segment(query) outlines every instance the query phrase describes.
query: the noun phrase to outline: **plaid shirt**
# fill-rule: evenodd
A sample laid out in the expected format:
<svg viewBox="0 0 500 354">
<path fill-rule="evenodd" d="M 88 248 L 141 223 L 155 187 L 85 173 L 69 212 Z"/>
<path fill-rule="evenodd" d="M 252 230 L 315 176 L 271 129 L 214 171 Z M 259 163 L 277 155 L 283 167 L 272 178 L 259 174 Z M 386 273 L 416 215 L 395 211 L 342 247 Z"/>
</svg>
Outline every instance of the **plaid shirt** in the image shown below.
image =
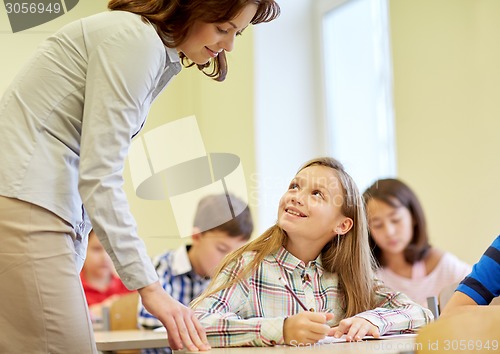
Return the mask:
<svg viewBox="0 0 500 354">
<path fill-rule="evenodd" d="M 182 246 L 174 251 L 169 251 L 155 258 L 153 262 L 159 278 L 160 283 L 165 290 L 175 299 L 187 306 L 197 296 L 208 286 L 209 280 L 200 276 L 193 271 L 187 252 L 190 246 Z M 140 302 L 139 307 L 138 323 L 141 328 L 150 329 L 158 328 L 163 326 L 161 322 L 147 311 Z M 152 354 L 171 353 L 170 348 L 160 348 L 156 349 L 143 349 L 141 354 Z"/>
<path fill-rule="evenodd" d="M 283 324 L 286 317 L 294 315 L 303 310 L 297 302 L 279 281 L 280 276 L 284 278 L 295 293 L 307 307 L 317 312 L 333 312 L 337 321 L 345 317 L 345 311 L 338 300 L 341 295 L 336 274 L 328 272 L 322 267 L 320 257 L 306 266 L 303 262 L 288 252 L 284 247 L 274 254 L 267 256 L 256 269 L 252 271 L 242 281 L 203 300 L 194 310 L 207 332 L 210 344 L 214 347 L 231 346 L 260 346 L 284 344 L 283 331 Z M 368 320 L 379 328 L 380 334 L 397 333 L 410 331 L 430 322 L 433 318 L 431 312 L 412 301 L 405 295 L 385 288 L 376 293 L 377 302 L 381 304 L 380 307 L 355 315 Z M 218 285 L 228 281 L 228 276 L 236 274 L 253 259 L 255 252 L 247 252 L 238 261 L 229 265 L 215 280 Z"/>
</svg>

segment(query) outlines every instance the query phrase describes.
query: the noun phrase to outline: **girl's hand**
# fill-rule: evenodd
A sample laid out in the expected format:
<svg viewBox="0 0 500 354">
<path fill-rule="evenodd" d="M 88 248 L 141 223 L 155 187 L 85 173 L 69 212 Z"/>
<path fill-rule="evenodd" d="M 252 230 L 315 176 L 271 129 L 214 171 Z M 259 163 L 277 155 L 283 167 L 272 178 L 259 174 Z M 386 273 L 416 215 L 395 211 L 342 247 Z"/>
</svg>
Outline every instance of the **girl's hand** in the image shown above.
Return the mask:
<svg viewBox="0 0 500 354">
<path fill-rule="evenodd" d="M 310 344 L 315 343 L 324 338 L 330 329 L 326 322 L 333 319 L 334 315 L 330 313 L 319 313 L 306 311 L 289 317 L 285 319 L 283 327 L 283 333 L 285 344 L 296 346 L 300 344 Z"/>
<path fill-rule="evenodd" d="M 361 341 L 365 335 L 370 335 L 376 338 L 380 338 L 380 333 L 378 327 L 374 325 L 366 319 L 358 317 L 350 317 L 340 321 L 338 326 L 331 328 L 327 335 L 332 336 L 339 338 L 346 333 L 346 341 Z"/>
</svg>

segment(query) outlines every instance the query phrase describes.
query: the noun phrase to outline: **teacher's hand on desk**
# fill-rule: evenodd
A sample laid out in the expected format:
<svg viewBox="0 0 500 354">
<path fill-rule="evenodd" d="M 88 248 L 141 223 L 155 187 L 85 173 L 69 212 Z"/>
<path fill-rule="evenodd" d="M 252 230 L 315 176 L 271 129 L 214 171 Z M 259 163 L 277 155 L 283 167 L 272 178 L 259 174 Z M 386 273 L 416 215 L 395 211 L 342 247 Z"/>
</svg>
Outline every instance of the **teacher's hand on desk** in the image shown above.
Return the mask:
<svg viewBox="0 0 500 354">
<path fill-rule="evenodd" d="M 210 350 L 205 331 L 191 309 L 183 305 L 171 297 L 161 286 L 158 281 L 157 282 L 138 290 L 144 307 L 154 316 L 160 320 L 167 330 L 168 338 L 171 348 L 175 350 L 183 349 L 183 343 L 189 351 Z"/>
</svg>

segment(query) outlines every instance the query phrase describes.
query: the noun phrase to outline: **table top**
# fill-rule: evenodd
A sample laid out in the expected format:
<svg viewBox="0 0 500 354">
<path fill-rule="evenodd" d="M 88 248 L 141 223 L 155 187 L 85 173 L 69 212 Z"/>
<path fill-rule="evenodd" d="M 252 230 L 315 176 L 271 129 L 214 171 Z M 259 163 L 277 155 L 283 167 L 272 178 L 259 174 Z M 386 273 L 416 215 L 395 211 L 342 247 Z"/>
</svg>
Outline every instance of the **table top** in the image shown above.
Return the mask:
<svg viewBox="0 0 500 354">
<path fill-rule="evenodd" d="M 440 318 L 436 321 L 426 326 L 419 331 L 415 344 L 420 349 L 419 353 L 428 354 L 435 354 L 439 352 L 446 353 L 472 353 L 476 354 L 485 353 L 496 353 L 500 352 L 500 306 L 493 306 L 477 306 L 457 308 L 455 312 Z"/>
<path fill-rule="evenodd" d="M 206 353 L 217 354 L 255 354 L 256 352 L 278 354 L 291 354 L 298 351 L 309 352 L 326 352 L 330 353 L 334 352 L 349 354 L 387 354 L 412 353 L 415 343 L 413 338 L 408 338 L 404 339 L 400 338 L 398 339 L 376 340 L 369 340 L 360 342 L 320 344 L 314 344 L 302 346 L 285 346 L 263 347 L 256 348 L 252 347 L 218 348 L 214 348 Z"/>
<path fill-rule="evenodd" d="M 285 346 L 263 347 L 259 348 L 251 347 L 215 348 L 205 353 L 220 354 L 254 354 L 256 350 L 261 352 L 268 351 L 274 354 L 289 354 L 294 351 L 321 351 L 363 354 L 395 354 L 409 352 L 415 349 L 415 337 L 400 338 L 377 340 L 368 340 L 360 342 L 350 343 L 338 343 L 316 344 L 297 346 Z M 124 330 L 122 331 L 107 331 L 95 332 L 95 337 L 98 351 L 106 351 L 168 347 L 168 341 L 165 332 L 161 332 L 134 330 Z"/>
<path fill-rule="evenodd" d="M 121 330 L 117 331 L 98 331 L 94 332 L 97 348 L 100 351 L 110 351 L 121 350 L 138 349 L 169 347 L 169 345 L 166 332 L 160 332 L 141 330 Z"/>
<path fill-rule="evenodd" d="M 273 354 L 289 354 L 293 351 L 321 351 L 363 354 L 408 354 L 417 351 L 424 353 L 434 354 L 435 350 L 434 346 L 438 346 L 446 349 L 446 345 L 463 345 L 462 341 L 467 345 L 481 346 L 482 352 L 486 353 L 495 352 L 500 344 L 500 333 L 497 328 L 500 323 L 500 306 L 479 306 L 472 311 L 444 318 L 423 328 L 417 337 L 397 337 L 375 340 L 368 340 L 352 343 L 330 343 L 295 346 L 280 346 L 256 348 L 250 347 L 214 348 L 206 353 L 219 354 L 254 354 L 256 350 L 263 352 L 272 351 Z M 167 332 L 162 332 L 139 330 L 122 330 L 120 331 L 95 331 L 95 337 L 98 351 L 108 351 L 168 347 Z M 494 346 L 495 350 L 489 351 Z"/>
</svg>

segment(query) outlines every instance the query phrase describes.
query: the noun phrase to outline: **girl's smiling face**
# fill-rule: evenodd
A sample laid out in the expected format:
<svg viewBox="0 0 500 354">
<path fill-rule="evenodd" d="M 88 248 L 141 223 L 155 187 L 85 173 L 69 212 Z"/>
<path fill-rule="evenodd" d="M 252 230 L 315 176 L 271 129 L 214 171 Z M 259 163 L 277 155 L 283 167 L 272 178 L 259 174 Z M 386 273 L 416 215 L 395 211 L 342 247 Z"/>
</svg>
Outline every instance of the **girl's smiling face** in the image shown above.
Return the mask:
<svg viewBox="0 0 500 354">
<path fill-rule="evenodd" d="M 341 209 L 344 201 L 343 190 L 340 182 L 333 168 L 318 165 L 314 165 L 301 170 L 291 182 L 289 188 L 280 201 L 278 216 L 278 225 L 287 232 L 288 237 L 291 242 L 306 240 L 309 246 L 314 246 L 321 248 L 340 232 L 339 227 L 347 217 L 342 215 Z"/>
<path fill-rule="evenodd" d="M 199 21 L 195 22 L 186 40 L 177 47 L 177 50 L 181 52 L 194 63 L 202 65 L 207 63 L 211 58 L 215 58 L 222 50 L 229 52 L 233 50 L 235 36 L 241 34 L 243 30 L 247 27 L 255 15 L 257 10 L 257 4 L 250 4 L 245 6 L 238 16 L 228 22 L 222 23 L 207 23 Z"/>
</svg>

